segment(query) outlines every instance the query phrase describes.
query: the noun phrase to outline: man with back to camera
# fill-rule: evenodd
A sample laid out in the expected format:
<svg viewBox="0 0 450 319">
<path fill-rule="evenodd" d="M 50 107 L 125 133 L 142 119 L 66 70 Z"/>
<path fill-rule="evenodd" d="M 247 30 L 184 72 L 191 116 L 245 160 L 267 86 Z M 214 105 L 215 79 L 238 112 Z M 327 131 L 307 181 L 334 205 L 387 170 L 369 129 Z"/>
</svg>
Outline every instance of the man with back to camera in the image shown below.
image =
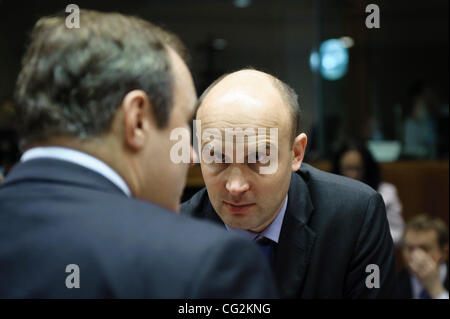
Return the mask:
<svg viewBox="0 0 450 319">
<path fill-rule="evenodd" d="M 418 215 L 407 222 L 403 237 L 402 248 L 402 253 L 406 269 L 402 270 L 398 276 L 398 297 L 408 299 L 449 299 L 449 271 L 448 266 L 449 240 L 448 227 L 442 219 L 426 215 Z"/>
<path fill-rule="evenodd" d="M 263 256 L 257 247 L 210 224 L 197 221 L 176 214 L 186 178 L 187 165 L 176 165 L 170 159 L 170 133 L 174 127 L 188 128 L 197 100 L 190 72 L 181 57 L 181 43 L 176 37 L 141 19 L 118 14 L 80 11 L 80 29 L 66 29 L 64 16 L 45 17 L 36 22 L 17 83 L 16 92 L 17 109 L 21 124 L 21 134 L 26 151 L 0 187 L 0 298 L 271 298 L 276 296 L 271 274 Z"/>
<path fill-rule="evenodd" d="M 266 73 L 245 69 L 221 77 L 210 86 L 200 98 L 196 124 L 199 143 L 201 169 L 206 187 L 182 204 L 181 213 L 208 220 L 225 227 L 229 232 L 238 233 L 258 242 L 272 265 L 280 293 L 283 298 L 389 298 L 395 295 L 396 269 L 393 244 L 390 234 L 383 202 L 379 194 L 365 184 L 346 178 L 320 171 L 302 162 L 307 144 L 307 136 L 298 128 L 299 108 L 296 93 L 281 81 Z M 247 135 L 236 136 L 227 140 L 227 130 L 236 132 L 249 130 Z M 277 134 L 271 134 L 271 129 L 277 129 Z M 237 160 L 239 154 L 242 161 Z"/>
</svg>

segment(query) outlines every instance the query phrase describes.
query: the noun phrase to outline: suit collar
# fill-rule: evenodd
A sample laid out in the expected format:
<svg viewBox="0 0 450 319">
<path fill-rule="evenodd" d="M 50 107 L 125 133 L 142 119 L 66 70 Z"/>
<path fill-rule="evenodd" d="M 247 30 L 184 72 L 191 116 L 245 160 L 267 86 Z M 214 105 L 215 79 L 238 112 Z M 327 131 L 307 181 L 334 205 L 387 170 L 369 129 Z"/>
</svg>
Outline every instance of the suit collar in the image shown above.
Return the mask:
<svg viewBox="0 0 450 319">
<path fill-rule="evenodd" d="M 1 187 L 6 187 L 21 182 L 33 182 L 33 181 L 77 185 L 84 188 L 88 188 L 126 195 L 119 187 L 103 176 L 98 173 L 79 165 L 62 160 L 46 158 L 40 158 L 25 161 L 14 166 L 1 185 Z"/>
<path fill-rule="evenodd" d="M 70 162 L 85 167 L 102 175 L 121 189 L 127 196 L 131 196 L 131 191 L 123 178 L 111 167 L 101 160 L 89 154 L 75 149 L 57 146 L 42 146 L 38 147 L 34 147 L 26 151 L 21 158 L 21 162 L 24 162 L 28 160 L 43 158 L 50 158 Z"/>
</svg>

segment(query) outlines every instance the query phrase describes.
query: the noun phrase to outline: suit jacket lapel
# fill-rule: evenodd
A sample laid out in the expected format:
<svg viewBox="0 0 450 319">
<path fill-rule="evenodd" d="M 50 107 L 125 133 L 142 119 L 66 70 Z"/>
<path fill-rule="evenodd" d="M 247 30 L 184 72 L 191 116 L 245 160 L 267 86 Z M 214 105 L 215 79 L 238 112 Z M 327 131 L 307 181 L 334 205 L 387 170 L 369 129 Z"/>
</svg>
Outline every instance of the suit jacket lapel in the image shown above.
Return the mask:
<svg viewBox="0 0 450 319">
<path fill-rule="evenodd" d="M 292 174 L 290 186 L 288 194 L 288 202 L 277 248 L 275 260 L 275 275 L 279 288 L 280 293 L 282 298 L 295 298 L 299 297 L 303 286 L 306 272 L 309 264 L 311 251 L 315 240 L 316 234 L 307 225 L 314 208 L 311 201 L 307 184 L 308 176 L 307 172 L 300 172 L 301 177 L 295 173 Z"/>
</svg>

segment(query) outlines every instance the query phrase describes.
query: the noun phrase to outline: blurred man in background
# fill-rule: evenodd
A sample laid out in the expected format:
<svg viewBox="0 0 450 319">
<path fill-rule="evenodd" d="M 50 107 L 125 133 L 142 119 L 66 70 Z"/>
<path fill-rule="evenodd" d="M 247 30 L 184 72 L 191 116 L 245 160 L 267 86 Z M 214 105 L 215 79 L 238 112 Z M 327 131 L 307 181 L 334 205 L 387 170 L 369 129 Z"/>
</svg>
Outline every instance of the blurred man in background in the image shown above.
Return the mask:
<svg viewBox="0 0 450 319">
<path fill-rule="evenodd" d="M 408 158 L 425 159 L 435 159 L 438 151 L 438 116 L 439 116 L 437 99 L 431 87 L 425 82 L 420 81 L 413 84 L 409 90 L 409 100 L 410 105 L 404 125 L 403 144 L 403 155 Z"/>
<path fill-rule="evenodd" d="M 269 269 L 260 251 L 250 243 L 215 227 L 176 214 L 186 178 L 187 164 L 173 164 L 169 155 L 172 144 L 170 133 L 175 128 L 188 128 L 197 100 L 191 75 L 182 57 L 181 43 L 176 37 L 143 20 L 114 13 L 106 14 L 90 11 L 80 11 L 80 29 L 67 29 L 64 16 L 45 17 L 36 22 L 17 83 L 16 96 L 22 143 L 26 150 L 17 166 L 12 169 L 0 187 L 0 297 L 36 298 L 263 298 L 276 296 Z"/>
<path fill-rule="evenodd" d="M 426 215 L 419 215 L 407 222 L 403 239 L 403 246 L 402 250 L 404 262 L 406 266 L 405 270 L 399 273 L 398 281 L 399 297 L 403 298 L 424 299 L 449 299 L 449 270 L 448 265 L 449 239 L 448 226 L 439 218 L 433 217 Z"/>
</svg>

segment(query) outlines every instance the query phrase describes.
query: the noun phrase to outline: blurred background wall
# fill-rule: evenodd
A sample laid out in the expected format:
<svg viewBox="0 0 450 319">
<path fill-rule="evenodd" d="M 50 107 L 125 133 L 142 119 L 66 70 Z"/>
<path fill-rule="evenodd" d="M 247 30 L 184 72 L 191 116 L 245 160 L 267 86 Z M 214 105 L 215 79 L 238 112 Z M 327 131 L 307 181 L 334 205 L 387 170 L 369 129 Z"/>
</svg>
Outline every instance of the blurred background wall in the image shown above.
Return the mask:
<svg viewBox="0 0 450 319">
<path fill-rule="evenodd" d="M 3 170 L 14 161 L 14 154 L 20 153 L 14 145 L 15 136 L 13 125 L 15 120 L 13 113 L 12 92 L 20 66 L 20 60 L 27 42 L 27 34 L 40 16 L 62 11 L 71 2 L 80 7 L 105 11 L 115 11 L 141 16 L 178 34 L 190 50 L 192 72 L 199 94 L 221 74 L 249 66 L 274 74 L 294 88 L 298 94 L 303 112 L 301 124 L 309 138 L 306 161 L 327 170 L 333 153 L 341 142 L 350 139 L 369 142 L 376 158 L 381 161 L 385 179 L 397 184 L 400 197 L 405 205 L 404 216 L 408 217 L 424 211 L 442 216 L 448 221 L 448 154 L 449 64 L 449 0 L 372 0 L 280 0 L 150 0 L 46 1 L 0 0 L 0 152 L 2 152 Z M 424 95 L 434 122 L 434 150 L 417 156 L 404 153 L 405 124 L 412 109 L 414 98 L 420 94 Z M 328 80 L 312 69 L 310 63 L 311 53 L 318 50 L 324 40 L 343 38 L 350 39 L 347 49 L 349 59 L 346 74 L 338 80 Z M 365 23 L 368 14 L 365 7 L 372 3 L 377 4 L 380 10 L 380 28 L 368 29 Z M 203 185 L 197 166 L 191 170 L 185 198 Z"/>
</svg>

